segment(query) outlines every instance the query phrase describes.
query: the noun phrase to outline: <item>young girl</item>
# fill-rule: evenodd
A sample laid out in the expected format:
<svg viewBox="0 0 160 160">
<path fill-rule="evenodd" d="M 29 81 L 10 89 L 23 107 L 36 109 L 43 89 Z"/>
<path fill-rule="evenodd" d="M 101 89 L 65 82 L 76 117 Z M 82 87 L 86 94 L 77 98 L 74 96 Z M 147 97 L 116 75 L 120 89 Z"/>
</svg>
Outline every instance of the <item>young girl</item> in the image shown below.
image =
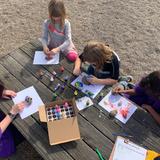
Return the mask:
<svg viewBox="0 0 160 160">
<path fill-rule="evenodd" d="M 129 95 L 129 99 L 137 104 L 141 106 L 148 111 L 159 124 L 160 124 L 160 71 L 154 71 L 145 77 L 141 79 L 141 81 L 137 84 L 136 85 L 134 89 L 129 89 L 125 90 L 123 87 L 118 85 L 117 87 L 113 88 L 113 93 L 124 93 L 128 95 Z"/>
<path fill-rule="evenodd" d="M 119 76 L 119 59 L 115 52 L 109 47 L 107 46 L 103 43 L 94 41 L 90 41 L 85 47 L 80 57 L 78 57 L 75 63 L 75 67 L 72 74 L 79 75 L 81 71 L 80 69 L 81 65 L 81 62 L 88 63 L 90 64 L 87 71 L 88 74 L 93 75 L 92 77 L 87 79 L 91 84 L 106 84 L 111 85 L 117 82 L 117 80 Z"/>
<path fill-rule="evenodd" d="M 66 18 L 66 13 L 63 1 L 61 0 L 51 0 L 49 3 L 48 7 L 49 15 L 49 19 L 45 20 L 43 26 L 43 32 L 41 40 L 43 47 L 43 49 L 44 53 L 48 56 L 48 60 L 49 59 L 53 58 L 54 55 L 60 52 L 64 53 L 68 60 L 72 61 L 73 62 L 75 61 L 78 55 L 72 42 L 71 33 L 71 28 L 70 23 Z"/>
<path fill-rule="evenodd" d="M 9 126 L 9 125 L 17 114 L 22 111 L 26 103 L 22 102 L 18 104 L 13 106 L 12 107 L 10 111 L 6 117 L 0 110 L 0 158 L 5 158 L 9 156 L 15 152 L 15 148 L 14 139 L 13 135 L 17 137 L 18 139 L 22 139 L 22 137 L 18 131 L 14 128 L 13 127 L 13 126 Z M 13 91 L 9 90 L 5 90 L 3 84 L 0 84 L 0 98 L 10 99 L 10 97 L 12 97 L 16 96 L 16 93 Z M 12 131 L 11 128 L 12 127 Z M 13 130 L 14 129 L 14 132 Z"/>
</svg>

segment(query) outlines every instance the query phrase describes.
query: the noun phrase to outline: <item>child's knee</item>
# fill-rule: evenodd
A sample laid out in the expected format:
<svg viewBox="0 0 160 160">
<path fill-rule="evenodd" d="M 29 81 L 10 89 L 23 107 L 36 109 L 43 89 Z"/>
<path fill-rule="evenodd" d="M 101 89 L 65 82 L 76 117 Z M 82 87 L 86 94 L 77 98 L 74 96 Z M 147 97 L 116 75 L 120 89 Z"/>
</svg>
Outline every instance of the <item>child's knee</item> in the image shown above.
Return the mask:
<svg viewBox="0 0 160 160">
<path fill-rule="evenodd" d="M 76 58 L 77 60 L 78 55 L 76 51 L 71 51 L 69 52 L 68 52 L 67 56 L 66 56 L 69 61 L 74 62 L 75 62 Z"/>
</svg>

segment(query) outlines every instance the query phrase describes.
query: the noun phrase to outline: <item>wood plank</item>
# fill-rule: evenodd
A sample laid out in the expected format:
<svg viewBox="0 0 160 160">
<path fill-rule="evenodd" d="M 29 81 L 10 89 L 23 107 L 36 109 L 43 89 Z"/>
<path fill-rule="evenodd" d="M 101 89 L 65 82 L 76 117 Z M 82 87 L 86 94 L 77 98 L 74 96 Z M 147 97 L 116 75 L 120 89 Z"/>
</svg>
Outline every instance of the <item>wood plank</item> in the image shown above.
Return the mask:
<svg viewBox="0 0 160 160">
<path fill-rule="evenodd" d="M 27 118 L 23 120 L 22 120 L 19 118 L 16 119 L 13 123 L 28 141 L 35 147 L 36 151 L 38 151 L 44 159 L 56 159 L 62 160 L 60 159 L 72 160 L 72 159 L 68 153 L 64 151 L 64 149 L 59 146 L 52 146 L 54 147 L 49 146 L 48 137 L 47 139 L 48 135 L 47 132 L 43 130 L 43 129 L 31 116 Z M 0 66 L 1 70 L 0 71 L 0 78 L 5 84 L 7 88 L 9 88 L 19 90 L 20 90 L 26 87 L 23 85 L 1 65 Z M 6 102 L 1 102 L 1 108 L 6 114 L 10 109 L 10 107 L 14 104 L 10 101 L 4 101 Z M 9 78 L 4 78 L 7 77 Z M 14 83 L 14 87 L 13 85 Z M 45 137 L 47 138 L 44 138 Z"/>
<path fill-rule="evenodd" d="M 121 123 L 119 121 L 115 122 L 122 127 L 123 127 Z M 66 63 L 66 67 L 68 64 L 65 60 L 62 61 L 64 61 L 63 64 Z M 138 123 L 135 121 L 134 121 L 136 125 Z M 23 50 L 26 50 L 24 46 Z M 151 127 L 152 131 L 154 131 L 153 128 L 152 129 Z M 97 108 L 100 109 L 100 107 Z M 141 124 L 138 125 L 141 126 Z M 154 133 L 157 134 L 157 132 Z M 137 116 L 135 119 L 136 120 Z M 70 65 L 70 64 L 69 63 L 69 65 Z M 68 66 L 68 68 L 69 68 L 69 67 Z M 70 72 L 71 72 L 71 71 L 70 70 Z M 135 115 L 136 115 L 136 114 L 135 113 Z"/>
<path fill-rule="evenodd" d="M 24 48 L 26 47 L 24 47 L 23 50 L 26 50 Z M 28 51 L 27 50 L 27 52 L 28 52 Z"/>
<path fill-rule="evenodd" d="M 97 146 L 101 151 L 102 147 L 105 147 L 105 151 L 106 159 L 108 159 L 112 150 L 113 146 L 113 142 L 109 139 L 93 126 L 91 125 L 89 121 L 84 121 L 84 118 L 80 115 L 78 115 L 78 120 L 81 134 L 83 141 L 85 141 L 91 148 L 95 150 Z"/>
<path fill-rule="evenodd" d="M 88 109 L 89 110 L 80 114 L 82 115 L 98 129 L 105 135 L 109 137 L 112 141 L 115 141 L 115 137 L 111 134 L 114 133 L 126 133 L 126 134 L 134 136 L 131 140 L 139 144 L 143 144 L 141 145 L 146 146 L 149 148 L 157 151 L 160 152 L 159 143 L 160 145 L 160 138 L 152 132 L 144 127 L 146 126 L 141 125 L 136 121 L 134 119 L 130 119 L 125 126 L 124 124 L 123 127 L 120 127 L 118 123 L 117 125 L 117 120 L 109 120 L 107 115 L 103 113 L 101 113 L 101 118 L 98 119 L 99 115 L 98 109 L 95 107 L 91 107 Z"/>
<path fill-rule="evenodd" d="M 75 143 L 77 144 L 76 148 L 74 147 L 73 149 L 72 146 L 73 142 L 61 145 L 64 148 L 69 152 L 69 154 L 73 156 L 74 158 L 79 159 L 83 157 L 84 156 L 85 158 L 88 155 L 95 155 L 89 158 L 90 159 L 95 159 L 97 155 L 96 154 L 87 144 L 82 141 L 76 141 L 78 142 L 74 142 Z M 6 59 L 1 62 L 8 70 L 9 70 L 12 75 L 13 73 L 15 77 L 25 85 L 29 85 L 29 82 L 31 85 L 34 81 L 34 77 L 32 80 L 32 76 L 29 76 L 29 75 L 28 71 L 25 70 L 25 73 L 22 73 L 26 76 L 28 76 L 31 77 L 25 81 L 24 79 L 20 78 L 18 77 L 20 77 L 20 73 L 18 71 L 22 69 L 23 67 L 18 64 L 12 57 L 9 56 L 5 58 Z M 43 94 L 44 91 L 48 96 L 48 89 L 47 91 L 42 88 L 42 93 L 41 92 L 41 91 L 38 92 L 42 98 L 42 100 L 45 96 L 47 100 L 47 98 L 45 94 Z M 38 91 L 40 86 L 38 88 L 37 85 L 37 84 L 34 84 L 35 87 Z M 83 156 L 81 154 L 82 150 L 83 152 Z M 71 150 L 67 150 L 69 148 L 71 148 Z M 11 64 L 12 66 L 10 69 Z M 37 83 L 39 84 L 41 83 Z"/>
<path fill-rule="evenodd" d="M 74 65 L 74 63 L 70 62 L 65 58 L 64 59 L 60 61 L 60 64 L 64 66 L 68 71 L 73 71 Z M 35 40 L 33 41 L 32 41 L 29 43 L 33 46 L 30 46 L 30 47 L 34 46 L 35 50 L 42 50 L 42 46 L 40 41 Z M 27 53 L 30 53 L 26 50 L 26 46 L 24 46 L 21 48 L 23 51 L 27 51 Z"/>
<path fill-rule="evenodd" d="M 41 97 L 42 98 L 44 103 L 45 103 L 52 99 L 52 92 L 48 90 L 47 89 L 47 87 L 41 83 L 39 83 L 35 77 L 31 75 L 28 71 L 18 64 L 12 57 L 8 56 L 7 56 L 1 60 L 0 63 L 1 64 L 15 77 L 17 78 L 17 80 L 21 82 L 21 83 L 26 87 L 24 88 L 29 87 L 33 85 L 38 92 Z M 45 91 L 46 89 L 47 91 L 47 93 L 45 93 Z"/>
<path fill-rule="evenodd" d="M 55 159 L 71 159 L 69 160 L 73 159 L 59 146 L 56 146 L 50 147 L 48 143 L 47 134 L 42 128 L 41 126 L 37 125 L 36 121 L 32 118 L 31 117 L 24 120 L 19 119 L 21 118 L 17 118 L 13 123 L 23 135 L 32 145 L 41 156 L 45 159 L 53 160 L 53 159 L 57 160 Z M 3 108 L 2 110 L 6 113 L 10 110 L 11 103 L 5 102 L 1 104 Z M 47 138 L 44 138 L 45 137 Z"/>
<path fill-rule="evenodd" d="M 22 65 L 30 71 L 31 71 L 34 76 L 38 78 L 38 77 L 35 73 L 40 69 L 38 68 L 45 69 L 46 69 L 51 72 L 54 68 L 54 70 L 58 70 L 58 65 L 50 66 L 45 66 L 41 67 L 43 66 L 32 65 L 32 59 L 28 59 L 26 60 L 27 55 L 23 55 L 24 53 L 20 50 L 18 50 L 16 51 L 10 55 L 15 59 Z M 63 96 L 66 98 L 72 98 L 74 95 L 74 91 L 70 92 L 70 91 L 66 86 L 64 93 L 63 91 Z M 63 79 L 67 74 L 68 76 L 72 75 L 65 70 L 63 73 L 63 74 L 58 75 L 58 79 L 62 81 L 61 82 L 59 81 L 60 85 L 61 84 L 63 83 Z M 42 82 L 47 85 L 51 82 L 49 82 L 49 77 L 48 79 L 44 77 L 41 81 Z M 53 89 L 58 82 L 57 81 L 56 79 L 52 86 L 54 87 L 50 89 L 54 90 Z M 33 53 L 28 53 L 33 59 Z M 69 84 L 71 80 L 72 82 L 72 79 L 69 79 L 68 81 L 68 85 Z M 81 95 L 82 94 L 77 95 L 80 97 Z M 23 64 L 25 64 L 25 60 L 26 62 L 26 65 Z M 68 93 L 70 94 L 65 94 Z"/>
<path fill-rule="evenodd" d="M 42 43 L 38 40 L 36 39 L 29 42 L 29 43 L 34 46 L 37 50 L 43 50 Z"/>
<path fill-rule="evenodd" d="M 11 56 L 17 57 L 16 58 L 20 56 L 17 56 L 17 54 L 16 55 L 11 54 Z M 104 139 L 101 138 L 103 140 L 104 143 Z M 100 143 L 100 145 L 104 145 Z M 22 54 L 19 54 L 22 55 Z M 86 142 L 88 143 L 87 141 Z M 31 66 L 29 65 L 29 66 Z M 97 143 L 97 144 L 99 144 Z M 98 145 L 97 146 L 98 146 Z"/>
<path fill-rule="evenodd" d="M 34 66 L 31 65 L 31 61 L 27 59 L 29 58 L 30 59 L 29 57 L 25 56 L 25 59 L 22 52 L 21 54 L 22 51 L 16 51 L 18 52 L 14 52 L 14 53 L 10 55 L 13 57 L 18 61 L 19 61 L 22 66 L 23 64 L 26 70 L 33 72 L 31 71 L 31 67 L 34 71 L 34 67 L 36 66 L 32 65 Z M 47 84 L 46 80 L 47 81 L 46 79 L 42 79 L 41 81 L 45 84 L 46 83 Z M 24 58 L 24 63 L 25 61 L 29 64 L 28 65 L 24 65 L 24 64 L 23 61 L 20 60 L 23 60 Z M 61 83 L 61 82 L 57 80 L 56 83 Z M 50 88 L 51 90 L 53 89 L 51 88 Z M 71 91 L 69 92 L 74 92 L 72 91 Z M 72 96 L 71 94 L 70 96 Z"/>
<path fill-rule="evenodd" d="M 153 118 L 152 119 L 151 113 L 150 115 L 147 111 L 143 110 L 140 106 L 141 109 L 138 110 L 138 112 L 135 112 L 137 113 L 133 115 L 133 118 L 137 120 L 139 123 L 143 125 L 147 128 L 151 130 L 158 136 L 160 137 L 160 124 L 159 126 Z"/>
<path fill-rule="evenodd" d="M 23 51 L 29 56 L 33 59 L 35 51 L 38 50 L 39 47 L 40 49 L 39 44 L 38 42 L 38 46 L 35 48 L 32 44 L 28 43 L 28 44 L 21 47 L 20 49 Z M 60 61 L 60 64 L 52 66 L 42 66 L 45 68 L 50 71 L 52 71 L 54 67 L 55 72 L 56 70 L 58 74 L 59 67 L 61 66 L 61 65 L 65 67 L 63 64 L 64 59 L 69 64 L 67 68 L 64 69 L 68 70 L 68 67 L 72 68 L 73 68 L 74 64 L 75 63 L 71 63 L 70 64 L 68 60 L 67 61 L 65 57 L 63 60 Z M 58 77 L 58 78 L 62 78 L 60 73 Z M 72 76 L 72 78 L 75 78 L 75 76 Z M 69 73 L 68 71 L 67 73 Z M 64 76 L 64 73 L 63 74 Z"/>
<path fill-rule="evenodd" d="M 149 116 L 151 120 L 152 119 L 152 121 L 148 121 L 153 123 L 154 125 L 154 129 L 150 127 L 150 125 L 147 126 L 145 123 L 145 126 L 141 127 L 142 126 L 141 123 L 137 123 L 140 122 L 140 121 L 136 115 L 135 113 L 133 117 L 131 123 L 127 123 L 127 125 L 122 125 L 122 123 L 116 120 L 115 119 L 116 124 L 117 124 L 122 127 L 121 130 L 121 132 L 128 132 L 130 134 L 134 133 L 135 131 L 136 130 L 136 132 L 135 136 L 133 140 L 134 141 L 137 143 L 140 143 L 142 145 L 148 146 L 148 147 L 156 150 L 159 151 L 159 130 L 159 126 L 157 126 L 153 120 L 149 114 L 147 113 L 147 116 L 145 116 L 143 114 L 143 117 L 145 117 L 146 120 Z M 141 114 L 140 118 L 141 116 L 142 118 L 142 113 L 144 114 L 145 112 L 146 115 L 146 112 L 143 110 L 139 108 L 139 109 L 136 113 L 141 113 Z M 96 107 L 100 110 L 102 110 L 103 109 L 99 106 Z M 88 117 L 88 111 L 85 116 L 86 117 Z M 94 116 L 90 119 L 87 120 L 91 121 Z M 93 112 L 90 111 L 91 114 L 94 115 Z M 155 131 L 155 127 L 156 125 L 157 129 Z M 136 136 L 140 138 L 137 140 Z M 110 89 L 106 87 L 105 89 Z M 106 90 L 105 92 L 107 93 L 108 91 Z M 145 141 L 143 144 L 142 142 L 145 140 Z M 97 100 L 97 97 L 94 99 Z M 99 125 L 97 125 L 99 128 L 100 123 Z M 139 134 L 140 134 L 142 135 L 140 137 Z M 148 136 L 147 134 L 149 134 L 149 138 Z M 158 138 L 158 142 L 157 144 L 157 140 Z M 65 61 L 65 60 L 66 59 L 62 60 Z M 105 113 L 104 117 L 106 115 Z M 152 133 L 153 131 L 154 133 L 154 134 Z M 135 129 L 133 128 L 137 128 Z M 144 133 L 142 134 L 140 133 Z M 134 119 L 136 120 L 133 120 Z"/>
<path fill-rule="evenodd" d="M 12 57 L 20 64 L 24 67 L 24 68 L 21 72 L 22 76 L 24 73 L 23 73 L 24 71 L 23 70 L 28 70 L 32 75 L 33 76 L 37 78 L 38 78 L 38 75 L 35 73 L 40 69 L 42 69 L 44 72 L 46 68 L 48 70 L 51 72 L 53 69 L 53 67 L 55 71 L 56 67 L 57 66 L 45 67 L 34 65 L 33 66 L 32 61 L 31 57 L 29 57 L 22 52 L 24 51 L 18 50 L 16 51 L 15 52 L 11 54 L 11 58 Z M 53 91 L 55 87 L 57 84 L 58 83 L 62 84 L 64 83 L 63 79 L 66 75 L 70 76 L 67 71 L 63 71 L 65 72 L 61 75 L 58 75 L 58 79 L 56 78 L 52 84 L 51 86 L 50 83 L 50 78 L 44 76 L 42 79 L 37 81 L 38 83 L 41 82 L 44 84 Z M 64 97 L 67 98 L 72 98 L 74 96 L 73 91 L 71 93 L 70 91 L 68 92 L 69 88 L 67 87 L 66 87 L 64 92 L 61 94 L 66 96 Z M 66 94 L 67 91 L 69 94 Z M 68 82 L 68 84 L 70 80 L 71 81 L 70 79 Z"/>
<path fill-rule="evenodd" d="M 159 136 L 160 136 L 160 125 L 158 125 L 149 113 L 142 109 L 139 109 L 137 113 L 136 111 L 136 115 L 135 113 L 132 118 L 133 118 L 140 123 L 148 128 L 150 128 L 153 132 Z M 68 70 L 71 74 L 73 70 L 73 68 L 74 67 L 69 64 L 68 63 L 66 59 L 63 59 L 61 62 Z M 105 86 L 105 87 L 102 91 L 102 92 L 107 93 L 110 89 L 111 86 Z M 96 100 L 98 99 L 98 95 L 95 99 Z"/>
</svg>

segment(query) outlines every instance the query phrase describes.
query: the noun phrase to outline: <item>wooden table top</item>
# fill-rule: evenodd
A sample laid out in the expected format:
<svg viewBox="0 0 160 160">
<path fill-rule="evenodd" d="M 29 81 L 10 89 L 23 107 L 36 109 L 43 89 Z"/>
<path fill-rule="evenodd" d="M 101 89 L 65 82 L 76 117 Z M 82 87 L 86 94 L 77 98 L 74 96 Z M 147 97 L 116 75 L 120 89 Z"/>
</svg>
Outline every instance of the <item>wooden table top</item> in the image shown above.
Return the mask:
<svg viewBox="0 0 160 160">
<path fill-rule="evenodd" d="M 106 159 L 108 159 L 112 150 L 116 138 L 112 133 L 124 133 L 134 136 L 130 139 L 134 142 L 147 148 L 155 151 L 160 152 L 160 128 L 148 113 L 143 110 L 139 108 L 133 115 L 126 124 L 123 124 L 119 121 L 115 119 L 112 120 L 108 118 L 108 112 L 102 110 L 102 108 L 98 104 L 98 96 L 94 100 L 94 105 L 84 110 L 79 112 L 78 116 L 78 120 L 81 136 L 81 140 L 65 143 L 60 145 L 50 146 L 48 139 L 47 127 L 46 123 L 40 122 L 38 112 L 29 117 L 23 120 L 19 116 L 13 123 L 17 128 L 24 136 L 42 157 L 47 160 L 98 160 L 98 157 L 95 151 L 96 147 L 102 152 Z M 56 65 L 47 66 L 33 65 L 33 60 L 34 54 L 36 50 L 43 50 L 40 44 L 36 39 L 35 41 L 28 43 L 0 59 L 0 78 L 5 84 L 7 88 L 12 89 L 16 91 L 20 91 L 24 89 L 33 85 L 42 99 L 44 103 L 51 101 L 54 90 L 57 83 L 63 84 L 64 76 L 69 76 L 68 84 L 65 88 L 64 93 L 57 91 L 58 97 L 62 99 L 66 98 L 70 98 L 74 97 L 75 88 L 70 85 L 70 82 L 75 78 L 72 74 L 73 67 L 74 63 L 69 63 L 65 58 L 61 58 L 60 64 Z M 58 71 L 60 67 L 61 64 L 65 69 L 63 73 L 58 75 L 52 84 L 50 84 L 50 79 L 44 75 L 41 80 L 36 73 L 41 69 L 49 73 L 53 71 L 53 70 Z M 14 103 L 11 101 L 1 101 L 0 109 L 6 113 Z M 110 88 L 107 86 L 101 91 L 105 94 L 107 94 Z M 79 91 L 77 98 L 85 95 Z"/>
</svg>

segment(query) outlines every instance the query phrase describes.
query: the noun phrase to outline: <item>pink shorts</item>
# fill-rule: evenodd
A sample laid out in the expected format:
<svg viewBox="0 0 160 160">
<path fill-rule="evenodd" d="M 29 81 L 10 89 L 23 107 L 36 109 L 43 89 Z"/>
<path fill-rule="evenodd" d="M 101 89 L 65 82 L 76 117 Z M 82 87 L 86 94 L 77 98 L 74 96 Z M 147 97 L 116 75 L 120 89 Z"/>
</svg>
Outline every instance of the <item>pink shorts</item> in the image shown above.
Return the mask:
<svg viewBox="0 0 160 160">
<path fill-rule="evenodd" d="M 78 54 L 76 51 L 72 50 L 73 51 L 69 51 L 66 56 L 69 61 L 74 62 L 75 62 L 76 58 L 77 60 Z"/>
<path fill-rule="evenodd" d="M 77 60 L 78 54 L 75 50 L 72 50 L 68 52 L 66 51 L 64 51 L 64 55 L 65 54 L 67 59 L 72 62 L 75 62 L 76 58 Z M 52 48 L 56 48 L 51 46 L 52 45 L 48 45 L 49 50 L 54 49 Z"/>
</svg>

